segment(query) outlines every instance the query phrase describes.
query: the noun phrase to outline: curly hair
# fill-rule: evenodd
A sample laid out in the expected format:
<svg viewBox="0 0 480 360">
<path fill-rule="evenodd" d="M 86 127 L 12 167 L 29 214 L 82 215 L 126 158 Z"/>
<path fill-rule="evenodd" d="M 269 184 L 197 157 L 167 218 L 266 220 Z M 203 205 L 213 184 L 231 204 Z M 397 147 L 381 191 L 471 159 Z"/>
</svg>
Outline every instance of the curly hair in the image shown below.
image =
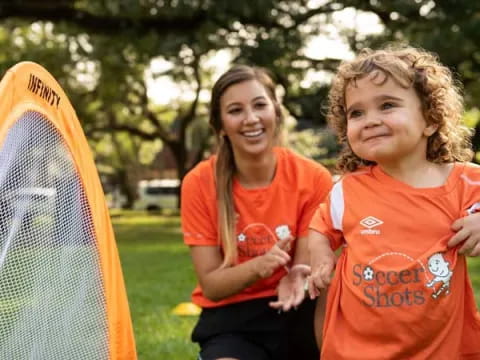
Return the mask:
<svg viewBox="0 0 480 360">
<path fill-rule="evenodd" d="M 472 131 L 461 122 L 464 109 L 463 100 L 460 90 L 449 69 L 440 63 L 435 55 L 422 49 L 402 46 L 404 47 L 389 47 L 379 50 L 363 49 L 354 60 L 341 63 L 333 80 L 328 99 L 329 103 L 327 115 L 327 121 L 336 132 L 339 142 L 343 147 L 337 163 L 337 168 L 342 172 L 352 172 L 360 167 L 375 164 L 374 162 L 361 159 L 352 151 L 347 138 L 347 125 L 345 95 L 346 87 L 369 74 L 380 71 L 385 75 L 385 80 L 390 77 L 400 86 L 407 88 L 413 87 L 421 102 L 424 117 L 428 125 L 437 124 L 439 129 L 427 139 L 427 160 L 436 163 L 449 163 L 457 161 L 470 161 L 474 155 L 471 146 Z"/>
</svg>

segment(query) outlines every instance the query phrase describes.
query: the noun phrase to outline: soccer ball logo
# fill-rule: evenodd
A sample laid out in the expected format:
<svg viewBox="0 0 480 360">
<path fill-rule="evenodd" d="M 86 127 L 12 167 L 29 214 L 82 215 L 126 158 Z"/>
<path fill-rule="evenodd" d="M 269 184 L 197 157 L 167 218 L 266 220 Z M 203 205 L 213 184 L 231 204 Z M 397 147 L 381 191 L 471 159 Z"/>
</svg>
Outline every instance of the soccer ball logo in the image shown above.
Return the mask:
<svg viewBox="0 0 480 360">
<path fill-rule="evenodd" d="M 374 276 L 374 271 L 372 267 L 368 266 L 367 265 L 363 271 L 363 276 L 365 280 L 365 281 L 369 281 L 373 280 Z"/>
</svg>

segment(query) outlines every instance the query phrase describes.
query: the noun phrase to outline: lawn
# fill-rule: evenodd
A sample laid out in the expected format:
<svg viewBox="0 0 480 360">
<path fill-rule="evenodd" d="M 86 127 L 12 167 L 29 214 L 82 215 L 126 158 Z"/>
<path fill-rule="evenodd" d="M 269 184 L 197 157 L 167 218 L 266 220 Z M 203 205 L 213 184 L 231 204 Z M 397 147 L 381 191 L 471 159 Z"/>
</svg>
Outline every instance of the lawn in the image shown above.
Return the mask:
<svg viewBox="0 0 480 360">
<path fill-rule="evenodd" d="M 176 360 L 196 359 L 197 346 L 191 343 L 189 338 L 191 330 L 198 317 L 181 317 L 171 314 L 172 309 L 179 303 L 190 300 L 190 293 L 195 284 L 195 278 L 187 247 L 183 245 L 180 229 L 180 221 L 178 216 L 147 215 L 139 212 L 112 212 L 112 218 L 120 253 L 134 326 L 138 355 L 140 360 L 157 360 L 161 359 Z M 480 259 L 469 259 L 469 270 L 475 291 L 477 303 L 480 304 Z"/>
<path fill-rule="evenodd" d="M 178 360 L 196 359 L 197 346 L 191 343 L 189 336 L 197 317 L 181 317 L 171 314 L 172 309 L 180 302 L 190 301 L 190 294 L 195 284 L 194 274 L 187 248 L 183 243 L 180 231 L 180 222 L 178 217 L 174 216 L 170 217 L 130 213 L 113 213 L 112 217 L 123 268 L 128 293 L 130 308 L 133 320 L 138 356 L 141 360 L 157 360 L 161 359 Z"/>
</svg>

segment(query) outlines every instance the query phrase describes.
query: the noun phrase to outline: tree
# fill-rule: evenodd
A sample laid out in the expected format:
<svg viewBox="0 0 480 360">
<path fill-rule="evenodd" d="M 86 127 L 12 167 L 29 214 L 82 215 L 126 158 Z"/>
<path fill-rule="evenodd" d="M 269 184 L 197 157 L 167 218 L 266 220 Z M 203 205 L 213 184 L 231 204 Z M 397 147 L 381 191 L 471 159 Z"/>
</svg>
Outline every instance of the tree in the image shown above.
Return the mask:
<svg viewBox="0 0 480 360">
<path fill-rule="evenodd" d="M 330 48 L 322 58 L 312 58 L 305 50 L 306 44 L 316 36 L 332 34 L 332 19 L 341 11 L 355 9 L 359 15 L 366 12 L 375 14 L 384 27 L 383 33 L 369 36 L 352 27 L 336 29 L 338 42 L 346 41 L 354 52 L 365 46 L 375 46 L 386 41 L 407 41 L 439 53 L 442 60 L 458 72 L 465 84 L 467 105 L 473 105 L 480 90 L 476 79 L 480 69 L 476 37 L 479 21 L 479 4 L 465 0 L 440 1 L 424 0 L 327 0 L 323 1 L 307 0 L 280 1 L 180 0 L 146 1 L 106 0 L 91 1 L 83 0 L 5 0 L 0 2 L 0 17 L 4 34 L 0 41 L 13 56 L 0 60 L 0 67 L 5 68 L 25 55 L 46 65 L 67 89 L 83 122 L 86 133 L 93 139 L 101 134 L 126 133 L 145 141 L 160 139 L 176 158 L 178 175 L 181 179 L 202 155 L 208 142 L 208 131 L 203 131 L 193 136 L 197 141 L 194 155 L 189 138 L 193 124 L 202 121 L 204 130 L 207 108 L 201 97 L 202 91 L 211 87 L 213 73 L 206 65 L 208 57 L 221 50 L 231 51 L 233 62 L 255 64 L 269 68 L 283 87 L 284 103 L 290 113 L 301 122 L 307 118 L 309 126 L 325 124 L 321 106 L 328 88 L 328 81 L 314 81 L 302 86 L 307 74 L 314 71 L 332 72 L 341 59 L 330 56 Z M 160 57 L 173 65 L 161 74 L 170 76 L 192 94 L 191 98 L 177 101 L 166 106 L 155 105 L 147 91 L 148 72 L 153 61 Z M 40 31 L 43 40 L 37 40 Z"/>
<path fill-rule="evenodd" d="M 320 14 L 329 14 L 342 8 L 338 3 L 332 2 L 313 7 L 306 0 L 290 1 L 233 2 L 228 0 L 206 1 L 187 0 L 181 1 L 175 0 L 156 2 L 62 0 L 54 1 L 13 0 L 1 2 L 0 17 L 6 23 L 22 24 L 23 37 L 28 37 L 34 26 L 49 27 L 52 37 L 68 39 L 69 45 L 64 47 L 70 56 L 52 58 L 51 68 L 64 69 L 63 74 L 56 74 L 71 89 L 72 99 L 81 114 L 87 134 L 102 132 L 126 132 L 146 140 L 160 138 L 176 158 L 178 175 L 181 179 L 204 151 L 204 147 L 198 148 L 198 154 L 189 156 L 187 130 L 198 116 L 204 113 L 200 99 L 201 90 L 211 85 L 211 74 L 203 68 L 204 59 L 216 51 L 227 49 L 235 55 L 235 62 L 252 63 L 270 68 L 285 90 L 285 104 L 291 113 L 298 117 L 311 117 L 321 124 L 323 117 L 309 102 L 301 101 L 303 94 L 307 93 L 312 97 L 319 93 L 320 85 L 305 89 L 297 85 L 309 69 L 330 68 L 335 61 L 315 61 L 306 57 L 301 51 L 307 40 L 319 32 L 314 25 L 304 26 Z M 168 74 L 181 83 L 189 83 L 194 94 L 192 101 L 172 104 L 169 111 L 153 106 L 147 94 L 145 74 L 152 60 L 160 56 L 174 64 Z M 89 86 L 83 86 L 71 76 L 87 68 L 91 80 Z M 33 59 L 43 59 L 36 51 L 43 54 L 42 43 L 28 48 Z M 206 137 L 199 144 L 207 144 Z"/>
</svg>

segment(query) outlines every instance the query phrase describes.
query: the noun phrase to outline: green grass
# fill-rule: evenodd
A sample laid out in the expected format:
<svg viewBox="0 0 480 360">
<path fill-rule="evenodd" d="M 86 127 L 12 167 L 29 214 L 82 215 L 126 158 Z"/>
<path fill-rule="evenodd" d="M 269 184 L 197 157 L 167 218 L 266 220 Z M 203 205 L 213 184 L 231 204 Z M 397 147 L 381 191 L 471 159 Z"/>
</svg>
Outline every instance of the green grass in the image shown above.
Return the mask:
<svg viewBox="0 0 480 360">
<path fill-rule="evenodd" d="M 197 346 L 190 341 L 190 333 L 198 317 L 182 317 L 171 314 L 172 309 L 180 302 L 190 301 L 190 294 L 196 282 L 189 254 L 188 249 L 183 243 L 180 231 L 180 224 L 178 216 L 166 217 L 158 215 L 148 215 L 133 212 L 117 214 L 113 213 L 113 221 L 125 279 L 133 322 L 139 360 L 159 359 L 180 360 L 195 359 L 198 351 Z"/>
<path fill-rule="evenodd" d="M 181 317 L 171 314 L 173 307 L 181 302 L 190 301 L 190 294 L 196 282 L 187 247 L 183 243 L 180 231 L 180 222 L 178 216 L 147 215 L 139 212 L 111 213 L 122 262 L 134 327 L 138 355 L 140 360 L 158 359 L 181 360 L 196 359 L 198 347 L 190 341 L 190 333 L 198 317 Z M 480 306 L 480 258 L 469 258 L 469 270 L 477 302 Z"/>
<path fill-rule="evenodd" d="M 469 258 L 468 261 L 468 266 L 470 278 L 474 289 L 476 302 L 478 307 L 480 308 L 480 257 L 475 257 L 477 258 Z"/>
</svg>

